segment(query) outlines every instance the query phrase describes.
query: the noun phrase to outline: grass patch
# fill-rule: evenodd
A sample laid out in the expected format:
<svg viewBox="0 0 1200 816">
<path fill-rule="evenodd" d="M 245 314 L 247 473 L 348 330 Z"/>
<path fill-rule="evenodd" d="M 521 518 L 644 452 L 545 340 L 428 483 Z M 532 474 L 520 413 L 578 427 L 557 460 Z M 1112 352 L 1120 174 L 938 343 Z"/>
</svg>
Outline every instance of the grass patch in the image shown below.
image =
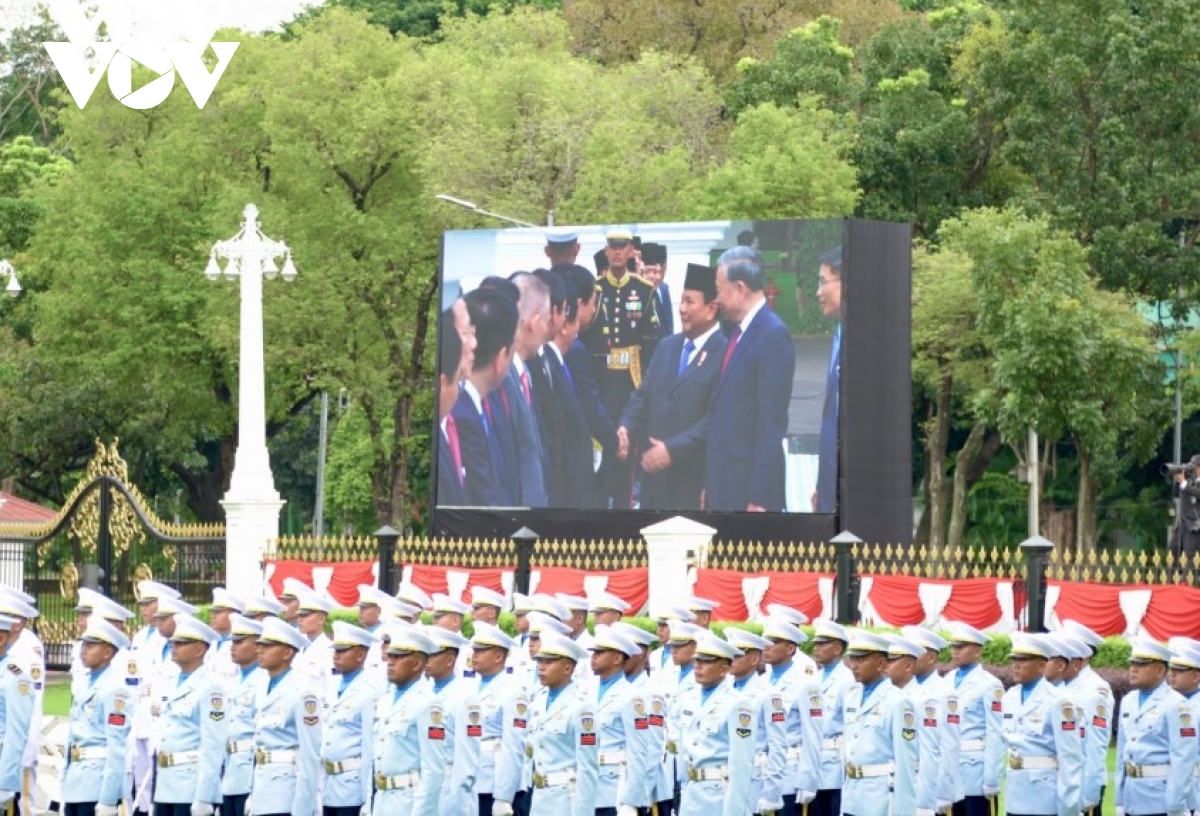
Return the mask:
<svg viewBox="0 0 1200 816">
<path fill-rule="evenodd" d="M 69 678 L 53 679 L 46 683 L 44 690 L 43 705 L 43 713 L 48 716 L 60 716 L 64 717 L 69 716 L 72 699 Z"/>
</svg>

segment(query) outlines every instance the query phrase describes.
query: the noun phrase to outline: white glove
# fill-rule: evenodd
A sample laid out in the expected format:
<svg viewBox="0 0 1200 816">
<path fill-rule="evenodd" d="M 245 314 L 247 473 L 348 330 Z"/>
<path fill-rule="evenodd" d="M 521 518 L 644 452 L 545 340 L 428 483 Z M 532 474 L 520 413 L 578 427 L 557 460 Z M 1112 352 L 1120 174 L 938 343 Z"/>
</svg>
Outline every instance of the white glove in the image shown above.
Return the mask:
<svg viewBox="0 0 1200 816">
<path fill-rule="evenodd" d="M 190 805 L 190 816 L 213 816 L 214 812 L 214 807 L 209 803 L 197 802 Z"/>
<path fill-rule="evenodd" d="M 998 786 L 983 785 L 982 790 L 983 796 L 987 798 L 992 798 L 997 797 L 1000 791 Z"/>
<path fill-rule="evenodd" d="M 759 799 L 755 807 L 754 812 L 760 814 L 779 811 L 783 809 L 783 803 L 782 799 L 774 800 Z"/>
<path fill-rule="evenodd" d="M 1115 808 L 1115 816 L 1125 816 L 1125 811 L 1123 807 L 1119 806 Z"/>
<path fill-rule="evenodd" d="M 916 816 L 935 816 L 935 811 L 929 809 L 917 808 L 916 812 Z"/>
<path fill-rule="evenodd" d="M 15 798 L 17 792 L 8 790 L 0 790 L 0 806 L 7 804 Z"/>
<path fill-rule="evenodd" d="M 952 808 L 952 803 L 948 801 L 942 800 L 936 800 L 936 811 L 939 813 L 944 813 L 950 811 Z"/>
<path fill-rule="evenodd" d="M 619 805 L 616 810 L 617 816 L 638 816 L 638 810 L 636 807 L 628 805 Z"/>
<path fill-rule="evenodd" d="M 491 816 L 514 816 L 514 811 L 511 803 L 499 800 L 495 800 L 492 807 Z"/>
<path fill-rule="evenodd" d="M 371 816 L 372 810 L 370 803 L 365 803 L 362 807 L 360 811 L 360 816 Z"/>
<path fill-rule="evenodd" d="M 97 804 L 94 809 L 95 816 L 118 816 L 119 813 L 117 805 L 109 805 Z"/>
<path fill-rule="evenodd" d="M 810 803 L 815 800 L 816 795 L 816 791 L 800 790 L 797 793 L 797 803 L 802 805 Z"/>
</svg>

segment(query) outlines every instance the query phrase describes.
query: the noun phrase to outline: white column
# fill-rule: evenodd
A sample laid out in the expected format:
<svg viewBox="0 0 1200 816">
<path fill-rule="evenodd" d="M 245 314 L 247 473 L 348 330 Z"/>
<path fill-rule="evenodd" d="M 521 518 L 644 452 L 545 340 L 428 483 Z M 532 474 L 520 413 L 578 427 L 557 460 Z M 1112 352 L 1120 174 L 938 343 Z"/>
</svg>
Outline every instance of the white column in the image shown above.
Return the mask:
<svg viewBox="0 0 1200 816">
<path fill-rule="evenodd" d="M 226 515 L 226 580 L 228 588 L 236 594 L 262 595 L 264 583 L 262 561 L 267 542 L 278 537 L 280 512 L 283 502 L 274 485 L 266 442 L 265 384 L 263 325 L 263 258 L 251 251 L 236 259 L 240 266 L 240 341 L 238 441 L 229 491 L 222 502 Z"/>
<path fill-rule="evenodd" d="M 649 573 L 649 608 L 653 615 L 664 606 L 680 602 L 690 595 L 688 552 L 704 557 L 717 530 L 681 516 L 677 516 L 642 529 L 641 533 L 647 545 Z"/>
</svg>

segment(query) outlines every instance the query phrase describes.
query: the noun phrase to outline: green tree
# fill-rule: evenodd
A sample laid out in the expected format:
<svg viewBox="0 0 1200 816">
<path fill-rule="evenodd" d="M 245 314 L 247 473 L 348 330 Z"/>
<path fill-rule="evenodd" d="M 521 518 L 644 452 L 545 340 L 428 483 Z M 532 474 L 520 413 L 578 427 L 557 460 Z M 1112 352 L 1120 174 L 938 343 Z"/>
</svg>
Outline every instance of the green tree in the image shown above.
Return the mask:
<svg viewBox="0 0 1200 816">
<path fill-rule="evenodd" d="M 34 138 L 38 144 L 49 145 L 60 134 L 55 117 L 63 105 L 63 96 L 55 93 L 61 86 L 56 70 L 42 44 L 47 41 L 60 41 L 65 38 L 48 19 L 43 11 L 39 20 L 33 24 L 12 30 L 5 41 L 0 41 L 0 143 L 22 135 Z"/>
<path fill-rule="evenodd" d="M 306 9 L 284 28 L 292 36 L 300 27 L 312 22 L 330 9 L 339 8 L 365 14 L 371 24 L 387 29 L 392 35 L 400 34 L 418 38 L 431 38 L 439 33 L 446 19 L 471 15 L 481 16 L 494 12 L 507 12 L 523 5 L 546 10 L 562 8 L 562 0 L 325 0 L 325 2 Z"/>
</svg>

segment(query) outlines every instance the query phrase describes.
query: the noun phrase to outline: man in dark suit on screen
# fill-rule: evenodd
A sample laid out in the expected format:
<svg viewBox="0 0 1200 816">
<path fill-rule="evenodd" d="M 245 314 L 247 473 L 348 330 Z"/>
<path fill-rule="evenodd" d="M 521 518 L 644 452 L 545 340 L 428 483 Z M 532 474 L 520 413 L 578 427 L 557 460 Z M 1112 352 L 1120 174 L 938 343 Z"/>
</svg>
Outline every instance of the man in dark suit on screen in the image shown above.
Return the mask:
<svg viewBox="0 0 1200 816">
<path fill-rule="evenodd" d="M 718 376 L 727 342 L 719 328 L 714 269 L 689 263 L 679 309 L 681 332 L 661 340 L 639 388 L 632 394 L 618 430 L 619 459 L 628 457 L 632 439 L 642 452 L 639 459 L 641 509 L 672 510 L 696 510 L 700 508 L 710 398 Z"/>
<path fill-rule="evenodd" d="M 460 376 L 463 368 L 463 354 L 464 348 L 461 336 L 454 326 L 454 312 L 448 308 L 441 318 L 441 347 L 439 351 L 438 400 L 439 428 L 436 502 L 438 506 L 460 506 L 466 504 L 465 476 L 462 465 L 461 442 L 457 432 L 457 422 L 450 413 L 458 397 Z"/>
<path fill-rule="evenodd" d="M 838 320 L 832 339 L 830 358 L 828 365 L 818 453 L 818 479 L 812 502 L 813 512 L 832 513 L 836 510 L 838 471 L 838 424 L 840 409 L 840 379 L 843 306 L 842 299 L 842 247 L 838 246 L 824 253 L 819 260 L 819 268 L 817 297 L 825 317 Z"/>
<path fill-rule="evenodd" d="M 494 289 L 481 288 L 468 293 L 465 298 L 471 321 L 475 328 L 477 345 L 472 370 L 464 381 L 458 398 L 451 413 L 455 420 L 460 442 L 468 505 L 484 507 L 515 506 L 512 477 L 508 471 L 486 397 L 503 383 L 511 364 L 511 354 L 518 318 L 517 304 L 507 295 Z"/>
<path fill-rule="evenodd" d="M 705 467 L 705 509 L 717 511 L 782 512 L 785 508 L 785 463 L 784 446 L 794 374 L 795 347 L 789 329 L 772 309 L 766 307 L 764 262 L 758 251 L 744 245 L 726 251 L 719 259 L 716 277 L 717 300 L 728 327 L 728 341 L 711 401 Z"/>
</svg>

